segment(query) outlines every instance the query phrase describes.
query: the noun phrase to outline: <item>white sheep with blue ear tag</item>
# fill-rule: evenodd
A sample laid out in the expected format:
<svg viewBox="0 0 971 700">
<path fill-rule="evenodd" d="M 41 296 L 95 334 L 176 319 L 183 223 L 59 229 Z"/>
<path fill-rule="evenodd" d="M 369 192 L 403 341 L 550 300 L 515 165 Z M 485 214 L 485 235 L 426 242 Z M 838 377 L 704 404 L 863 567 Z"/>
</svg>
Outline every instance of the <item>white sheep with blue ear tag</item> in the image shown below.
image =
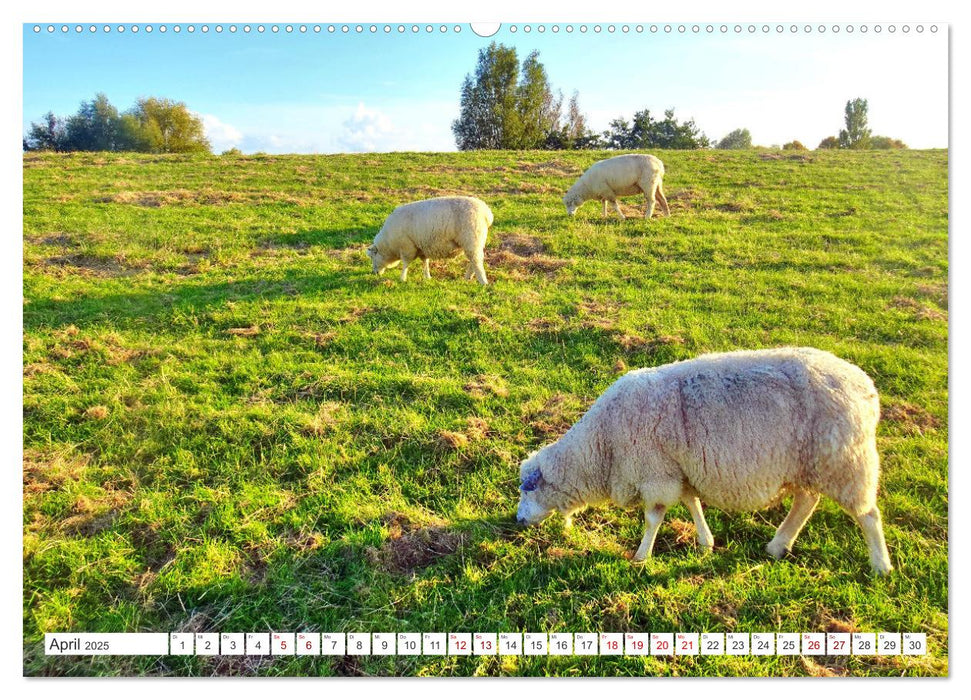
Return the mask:
<svg viewBox="0 0 971 700">
<path fill-rule="evenodd" d="M 522 525 L 536 525 L 555 510 L 563 514 L 569 527 L 573 513 L 586 506 L 609 501 L 621 506 L 641 505 L 645 513 L 644 537 L 633 558 L 640 561 L 651 555 L 657 533 L 667 509 L 681 501 L 693 517 L 701 547 L 709 550 L 715 542 L 703 515 L 701 501 L 723 510 L 749 511 L 770 506 L 792 494 L 792 507 L 766 549 L 777 559 L 787 553 L 824 493 L 856 519 L 868 547 L 872 570 L 881 575 L 892 570 L 876 499 L 880 467 L 875 437 L 880 401 L 872 381 L 861 369 L 826 352 L 807 347 L 708 354 L 693 360 L 630 372 L 616 381 L 560 440 L 530 455 L 520 466 L 521 491 L 517 520 Z"/>
</svg>

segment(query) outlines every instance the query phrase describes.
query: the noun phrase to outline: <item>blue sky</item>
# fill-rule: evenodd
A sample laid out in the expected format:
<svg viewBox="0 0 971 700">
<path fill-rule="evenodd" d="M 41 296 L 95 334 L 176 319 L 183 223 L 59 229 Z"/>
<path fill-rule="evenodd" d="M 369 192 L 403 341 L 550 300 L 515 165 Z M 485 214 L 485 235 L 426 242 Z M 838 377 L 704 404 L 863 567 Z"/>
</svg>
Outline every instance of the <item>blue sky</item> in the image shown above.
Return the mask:
<svg viewBox="0 0 971 700">
<path fill-rule="evenodd" d="M 798 139 L 810 147 L 842 128 L 845 102 L 858 96 L 869 100 L 869 123 L 874 132 L 899 138 L 915 149 L 948 146 L 948 68 L 946 24 L 936 32 L 875 31 L 833 34 L 831 22 L 821 34 L 816 21 L 812 32 L 776 32 L 775 24 L 764 34 L 759 23 L 755 34 L 713 31 L 685 32 L 643 29 L 608 33 L 606 24 L 570 33 L 520 24 L 514 34 L 507 23 L 490 39 L 478 37 L 463 23 L 461 32 L 426 30 L 384 33 L 381 23 L 377 32 L 335 31 L 292 31 L 253 31 L 231 33 L 227 22 L 219 34 L 211 22 L 206 34 L 196 22 L 195 32 L 160 30 L 119 33 L 114 23 L 109 33 L 72 30 L 34 33 L 32 24 L 24 25 L 23 127 L 50 110 L 62 116 L 76 112 L 79 103 L 103 91 L 120 110 L 130 107 L 139 96 L 160 96 L 181 100 L 202 116 L 215 151 L 235 146 L 246 152 L 321 152 L 455 149 L 450 124 L 458 114 L 459 90 L 464 76 L 474 69 L 478 50 L 493 40 L 516 47 L 521 58 L 536 48 L 554 86 L 568 96 L 576 89 L 591 128 L 604 130 L 612 119 L 647 107 L 658 115 L 673 106 L 679 119 L 691 118 L 714 141 L 736 128 L 748 128 L 756 144 L 771 145 Z"/>
</svg>

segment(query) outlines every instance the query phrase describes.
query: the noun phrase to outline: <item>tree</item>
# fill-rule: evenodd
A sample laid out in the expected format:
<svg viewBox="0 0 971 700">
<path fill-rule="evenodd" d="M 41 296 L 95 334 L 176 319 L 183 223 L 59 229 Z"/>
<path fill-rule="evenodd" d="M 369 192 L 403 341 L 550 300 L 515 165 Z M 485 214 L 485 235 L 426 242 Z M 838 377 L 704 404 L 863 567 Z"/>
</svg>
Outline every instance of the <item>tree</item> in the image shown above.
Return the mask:
<svg viewBox="0 0 971 700">
<path fill-rule="evenodd" d="M 521 71 L 521 78 L 516 91 L 516 126 L 518 133 L 514 135 L 512 147 L 525 149 L 542 147 L 550 135 L 557 130 L 562 104 L 562 93 L 557 98 L 553 95 L 545 69 L 538 59 L 538 51 L 532 51 L 523 63 Z"/>
<path fill-rule="evenodd" d="M 823 139 L 817 147 L 819 149 L 836 149 L 840 148 L 840 143 L 838 138 L 834 136 L 828 136 Z"/>
<path fill-rule="evenodd" d="M 606 148 L 613 150 L 627 150 L 633 148 L 631 136 L 631 128 L 629 123 L 620 116 L 610 122 L 608 130 L 603 133 L 603 138 Z"/>
<path fill-rule="evenodd" d="M 871 131 L 867 126 L 867 101 L 860 98 L 847 102 L 845 109 L 845 119 L 846 129 L 839 131 L 839 148 L 862 149 L 869 148 L 871 135 Z"/>
<path fill-rule="evenodd" d="M 43 150 L 60 151 L 65 149 L 65 126 L 62 120 L 49 111 L 40 122 L 33 122 L 27 137 L 24 141 L 24 150 Z"/>
<path fill-rule="evenodd" d="M 607 148 L 621 150 L 654 148 L 671 149 L 687 149 L 706 148 L 710 146 L 710 141 L 697 127 L 692 119 L 681 123 L 674 117 L 674 109 L 665 110 L 665 119 L 658 121 L 653 119 L 647 109 L 635 112 L 633 121 L 629 123 L 624 118 L 618 118 L 610 122 L 610 128 L 604 132 L 603 137 Z"/>
<path fill-rule="evenodd" d="M 692 119 L 679 123 L 674 117 L 674 109 L 669 109 L 665 111 L 665 119 L 654 124 L 651 137 L 646 147 L 666 149 L 692 149 L 709 148 L 711 144 L 709 139 L 703 134 Z"/>
<path fill-rule="evenodd" d="M 575 95 L 565 124 L 561 122 L 563 100 L 562 93 L 553 93 L 547 74 L 537 51 L 532 51 L 520 65 L 515 49 L 494 42 L 479 51 L 475 73 L 466 75 L 461 89 L 459 118 L 452 123 L 452 130 L 459 150 L 501 149 L 568 148 L 587 141 L 589 135 Z"/>
<path fill-rule="evenodd" d="M 201 119 L 189 111 L 184 103 L 162 98 L 146 98 L 139 100 L 133 108 L 121 115 L 104 94 L 99 93 L 89 102 L 82 102 L 77 113 L 63 120 L 48 112 L 40 123 L 33 123 L 24 141 L 25 149 L 68 151 L 127 151 L 164 153 L 183 152 L 209 152 L 210 148 Z"/>
<path fill-rule="evenodd" d="M 784 144 L 783 143 L 782 150 L 790 150 L 805 151 L 809 150 L 798 140 L 794 140 Z"/>
<path fill-rule="evenodd" d="M 882 150 L 885 149 L 906 149 L 909 147 L 900 140 L 884 136 L 872 136 L 870 143 L 870 148 Z"/>
<path fill-rule="evenodd" d="M 461 107 L 460 116 L 451 126 L 458 148 L 464 150 L 510 148 L 518 130 L 518 117 L 516 109 L 518 61 L 515 49 L 493 43 L 479 51 L 475 76 L 467 75 L 463 83 L 460 102 Z"/>
<path fill-rule="evenodd" d="M 211 147 L 205 136 L 205 130 L 201 119 L 189 111 L 185 103 L 163 98 L 150 97 L 139 99 L 134 108 L 128 113 L 134 120 L 127 122 L 128 136 L 141 146 L 148 146 L 148 151 L 160 153 L 176 153 L 209 152 Z"/>
<path fill-rule="evenodd" d="M 586 118 L 580 109 L 578 92 L 574 91 L 568 104 L 565 120 L 558 122 L 557 127 L 550 135 L 546 142 L 546 147 L 555 150 L 566 150 L 596 148 L 602 147 L 599 135 L 589 130 L 587 126 Z"/>
<path fill-rule="evenodd" d="M 718 142 L 716 149 L 748 149 L 752 148 L 752 142 L 750 133 L 748 129 L 741 128 L 731 132 Z"/>
<path fill-rule="evenodd" d="M 98 93 L 91 102 L 82 102 L 78 112 L 67 119 L 65 127 L 64 150 L 73 151 L 112 151 L 119 150 L 119 113 L 103 93 Z"/>
</svg>

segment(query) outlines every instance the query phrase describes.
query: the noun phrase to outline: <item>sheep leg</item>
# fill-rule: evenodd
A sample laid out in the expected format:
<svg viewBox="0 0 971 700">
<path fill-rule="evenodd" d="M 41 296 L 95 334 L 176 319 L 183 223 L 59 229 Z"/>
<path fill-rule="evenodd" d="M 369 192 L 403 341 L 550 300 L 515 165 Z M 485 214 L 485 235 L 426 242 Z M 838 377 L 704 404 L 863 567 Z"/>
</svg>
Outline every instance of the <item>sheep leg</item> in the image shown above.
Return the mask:
<svg viewBox="0 0 971 700">
<path fill-rule="evenodd" d="M 619 205 L 619 203 L 616 199 L 611 201 L 611 203 L 614 209 L 619 216 L 621 220 L 627 219 L 624 214 L 623 214 Z"/>
<path fill-rule="evenodd" d="M 690 496 L 682 499 L 689 511 L 693 519 L 697 532 L 699 546 L 706 550 L 712 550 L 714 542 L 712 534 L 706 522 L 700 501 L 697 496 Z"/>
<path fill-rule="evenodd" d="M 635 553 L 633 559 L 635 561 L 642 561 L 651 555 L 658 530 L 664 518 L 667 507 L 661 504 L 657 504 L 652 507 L 645 507 L 645 525 L 644 534 L 639 547 Z"/>
<path fill-rule="evenodd" d="M 429 264 L 429 259 L 425 257 L 423 268 L 424 277 L 426 280 L 431 278 Z"/>
<path fill-rule="evenodd" d="M 603 198 L 602 203 L 602 215 L 605 219 L 607 215 L 607 200 Z"/>
<path fill-rule="evenodd" d="M 471 258 L 471 265 L 472 265 L 477 279 L 479 283 L 485 286 L 488 283 L 484 269 L 484 260 L 482 251 L 476 251 Z"/>
<path fill-rule="evenodd" d="M 855 517 L 861 528 L 869 550 L 871 566 L 876 574 L 887 574 L 893 569 L 886 545 L 882 525 L 882 519 L 878 507 L 874 505 L 870 510 Z"/>
<path fill-rule="evenodd" d="M 793 543 L 801 530 L 812 514 L 820 498 L 819 494 L 803 490 L 796 490 L 790 511 L 767 546 L 768 553 L 775 558 L 782 558 L 791 548 Z"/>
<path fill-rule="evenodd" d="M 655 199 L 657 203 L 661 208 L 661 210 L 665 216 L 669 216 L 670 214 L 668 203 L 662 189 L 662 184 L 659 182 L 655 191 Z"/>
<path fill-rule="evenodd" d="M 402 282 L 405 282 L 407 278 L 407 274 L 408 266 L 410 262 L 410 259 L 406 257 L 402 257 L 401 261 L 402 265 L 401 277 L 400 278 Z"/>
<path fill-rule="evenodd" d="M 650 220 L 653 216 L 655 205 L 655 197 L 653 187 L 645 193 L 645 218 Z"/>
<path fill-rule="evenodd" d="M 466 267 L 466 271 L 464 277 L 465 280 L 470 280 L 474 278 L 475 272 L 475 268 L 474 264 L 470 261 Z"/>
</svg>

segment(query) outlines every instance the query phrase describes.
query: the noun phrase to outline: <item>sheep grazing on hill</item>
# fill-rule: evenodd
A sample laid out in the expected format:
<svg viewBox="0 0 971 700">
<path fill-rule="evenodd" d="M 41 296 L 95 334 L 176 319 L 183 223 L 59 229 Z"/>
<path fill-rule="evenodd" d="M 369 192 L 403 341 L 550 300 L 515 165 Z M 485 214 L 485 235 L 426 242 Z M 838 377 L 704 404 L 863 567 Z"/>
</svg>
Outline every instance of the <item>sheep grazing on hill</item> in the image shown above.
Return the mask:
<svg viewBox="0 0 971 700">
<path fill-rule="evenodd" d="M 646 201 L 645 218 L 650 219 L 653 215 L 656 202 L 666 216 L 670 211 L 662 187 L 664 172 L 664 165 L 656 156 L 639 154 L 629 154 L 614 157 L 597 162 L 588 168 L 567 192 L 563 199 L 568 213 L 571 217 L 586 200 L 601 200 L 603 204 L 603 215 L 607 216 L 607 203 L 610 202 L 621 219 L 625 219 L 617 200 L 618 197 L 644 193 Z"/>
<path fill-rule="evenodd" d="M 488 282 L 483 265 L 485 245 L 489 227 L 493 222 L 493 214 L 485 203 L 475 197 L 451 196 L 423 200 L 398 206 L 388 217 L 367 252 L 373 264 L 373 272 L 379 276 L 386 268 L 402 263 L 401 281 L 406 281 L 409 264 L 416 258 L 424 262 L 424 278 L 430 279 L 429 260 L 448 258 L 464 252 L 469 261 L 465 279 L 471 279 L 473 274 L 483 286 Z"/>
<path fill-rule="evenodd" d="M 586 505 L 610 501 L 623 507 L 641 503 L 645 512 L 645 531 L 634 560 L 649 557 L 666 510 L 681 500 L 692 514 L 701 547 L 712 548 L 714 544 L 699 501 L 724 510 L 748 511 L 773 505 L 788 493 L 794 496 L 791 509 L 766 549 L 777 559 L 787 552 L 817 505 L 821 493 L 830 497 L 854 517 L 864 533 L 873 570 L 881 574 L 892 570 L 876 499 L 879 471 L 875 435 L 880 405 L 874 383 L 861 369 L 826 352 L 806 347 L 707 354 L 690 361 L 631 371 L 616 381 L 560 440 L 530 455 L 520 466 L 521 496 L 517 517 L 520 524 L 537 524 L 555 509 L 564 515 L 569 528 L 573 514 Z"/>
</svg>

